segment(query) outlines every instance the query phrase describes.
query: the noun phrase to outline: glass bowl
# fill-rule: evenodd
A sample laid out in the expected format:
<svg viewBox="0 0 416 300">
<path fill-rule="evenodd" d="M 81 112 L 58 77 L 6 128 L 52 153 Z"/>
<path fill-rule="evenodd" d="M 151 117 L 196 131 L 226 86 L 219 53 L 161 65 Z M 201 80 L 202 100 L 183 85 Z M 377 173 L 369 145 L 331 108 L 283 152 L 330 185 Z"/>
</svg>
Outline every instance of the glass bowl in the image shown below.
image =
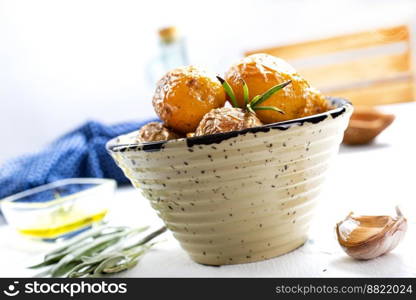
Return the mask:
<svg viewBox="0 0 416 300">
<path fill-rule="evenodd" d="M 15 228 L 18 232 L 27 237 L 49 241 L 53 241 L 60 238 L 67 238 L 87 229 L 104 218 L 108 211 L 110 201 L 114 194 L 116 183 L 113 179 L 81 178 L 73 178 L 58 181 L 21 192 L 3 199 L 1 202 L 1 209 L 9 225 Z"/>
</svg>

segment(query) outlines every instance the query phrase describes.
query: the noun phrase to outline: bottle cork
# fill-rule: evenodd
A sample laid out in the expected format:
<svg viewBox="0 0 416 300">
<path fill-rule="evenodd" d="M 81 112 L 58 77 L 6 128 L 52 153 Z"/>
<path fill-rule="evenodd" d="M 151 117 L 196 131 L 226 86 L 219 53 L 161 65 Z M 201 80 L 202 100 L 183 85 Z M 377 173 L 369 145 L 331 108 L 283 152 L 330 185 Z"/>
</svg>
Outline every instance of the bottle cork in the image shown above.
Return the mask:
<svg viewBox="0 0 416 300">
<path fill-rule="evenodd" d="M 169 44 L 175 41 L 178 37 L 178 31 L 176 27 L 174 26 L 167 26 L 169 27 L 164 27 L 160 29 L 159 29 L 158 33 L 161 41 L 162 43 Z"/>
</svg>

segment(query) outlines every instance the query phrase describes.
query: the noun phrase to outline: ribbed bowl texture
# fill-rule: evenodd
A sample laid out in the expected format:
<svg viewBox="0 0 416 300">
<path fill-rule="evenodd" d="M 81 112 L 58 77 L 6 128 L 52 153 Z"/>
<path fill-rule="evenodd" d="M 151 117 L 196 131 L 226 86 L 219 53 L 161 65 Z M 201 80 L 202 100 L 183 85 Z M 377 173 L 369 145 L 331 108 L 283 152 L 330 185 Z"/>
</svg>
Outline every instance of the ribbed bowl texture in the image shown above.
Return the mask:
<svg viewBox="0 0 416 300">
<path fill-rule="evenodd" d="M 318 115 L 235 132 L 146 144 L 134 144 L 137 131 L 117 138 L 107 143 L 107 149 L 135 187 L 141 191 L 184 249 L 194 261 L 204 264 L 219 265 L 253 262 L 281 255 L 299 247 L 307 240 L 307 234 L 325 174 L 332 157 L 336 155 L 352 112 L 352 105 L 346 100 L 332 98 L 333 110 Z"/>
</svg>

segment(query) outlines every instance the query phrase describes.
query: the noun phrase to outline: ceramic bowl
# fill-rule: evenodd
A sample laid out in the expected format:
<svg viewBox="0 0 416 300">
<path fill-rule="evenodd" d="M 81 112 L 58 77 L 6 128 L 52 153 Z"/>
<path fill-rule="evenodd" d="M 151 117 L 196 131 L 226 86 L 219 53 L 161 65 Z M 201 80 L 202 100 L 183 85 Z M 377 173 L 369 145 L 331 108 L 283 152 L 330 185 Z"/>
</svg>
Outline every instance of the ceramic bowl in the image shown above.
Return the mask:
<svg viewBox="0 0 416 300">
<path fill-rule="evenodd" d="M 141 191 L 182 246 L 194 261 L 204 264 L 219 265 L 253 262 L 284 254 L 300 246 L 306 241 L 308 229 L 330 159 L 337 152 L 352 112 L 352 106 L 347 100 L 330 98 L 335 109 L 318 115 L 243 130 L 204 136 L 143 144 L 134 143 L 137 131 L 108 141 L 107 149 L 133 185 Z"/>
</svg>

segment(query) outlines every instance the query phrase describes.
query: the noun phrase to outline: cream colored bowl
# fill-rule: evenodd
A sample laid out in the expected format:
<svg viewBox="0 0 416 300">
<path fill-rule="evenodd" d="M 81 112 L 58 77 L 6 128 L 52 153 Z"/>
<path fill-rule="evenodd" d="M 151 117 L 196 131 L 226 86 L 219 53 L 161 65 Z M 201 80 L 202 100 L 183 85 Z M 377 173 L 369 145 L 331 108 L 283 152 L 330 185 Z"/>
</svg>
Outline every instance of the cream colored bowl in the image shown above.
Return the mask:
<svg viewBox="0 0 416 300">
<path fill-rule="evenodd" d="M 134 144 L 135 132 L 117 138 L 107 143 L 107 149 L 136 188 L 140 189 L 169 229 L 194 261 L 204 264 L 217 265 L 252 262 L 277 256 L 288 252 L 300 246 L 306 241 L 308 229 L 328 164 L 337 152 L 352 111 L 352 104 L 342 99 L 330 99 L 336 108 L 323 114 L 244 130 L 213 135 L 145 144 Z"/>
</svg>

